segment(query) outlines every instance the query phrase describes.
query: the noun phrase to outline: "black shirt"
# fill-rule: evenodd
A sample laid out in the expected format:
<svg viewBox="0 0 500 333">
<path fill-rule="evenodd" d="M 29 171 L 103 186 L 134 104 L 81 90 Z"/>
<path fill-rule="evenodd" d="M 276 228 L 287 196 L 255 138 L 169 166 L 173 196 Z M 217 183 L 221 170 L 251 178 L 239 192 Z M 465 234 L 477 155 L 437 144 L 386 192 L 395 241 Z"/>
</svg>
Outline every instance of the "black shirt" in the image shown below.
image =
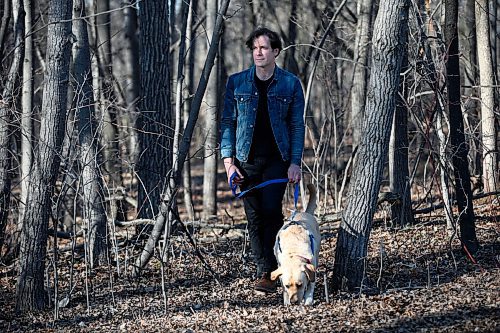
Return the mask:
<svg viewBox="0 0 500 333">
<path fill-rule="evenodd" d="M 278 149 L 271 125 L 270 120 L 267 102 L 267 93 L 270 85 L 274 78 L 274 74 L 268 80 L 262 81 L 255 75 L 255 83 L 258 90 L 258 99 L 259 97 L 256 119 L 249 159 L 251 160 L 256 157 L 261 157 L 280 156 L 279 147 Z"/>
</svg>

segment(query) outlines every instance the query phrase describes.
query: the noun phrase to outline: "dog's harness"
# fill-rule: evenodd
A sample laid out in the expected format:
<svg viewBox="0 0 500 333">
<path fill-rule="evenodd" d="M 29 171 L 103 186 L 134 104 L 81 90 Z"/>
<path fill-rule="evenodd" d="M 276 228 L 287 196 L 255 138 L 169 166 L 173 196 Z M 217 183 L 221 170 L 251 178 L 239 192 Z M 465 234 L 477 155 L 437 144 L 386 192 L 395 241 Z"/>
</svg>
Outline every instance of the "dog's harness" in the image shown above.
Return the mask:
<svg viewBox="0 0 500 333">
<path fill-rule="evenodd" d="M 289 222 L 284 226 L 283 230 L 285 230 L 289 227 L 293 225 L 297 225 L 305 229 L 308 234 L 309 238 L 310 245 L 311 249 L 311 253 L 315 254 L 314 253 L 314 238 L 313 234 L 308 231 L 304 226 L 303 224 L 298 221 L 293 221 L 293 220 Z M 277 239 L 278 249 L 281 253 L 282 252 L 280 244 L 280 240 L 279 235 Z M 306 260 L 307 263 L 311 263 L 311 260 L 307 258 L 303 257 L 299 255 L 299 257 L 300 257 Z"/>
</svg>

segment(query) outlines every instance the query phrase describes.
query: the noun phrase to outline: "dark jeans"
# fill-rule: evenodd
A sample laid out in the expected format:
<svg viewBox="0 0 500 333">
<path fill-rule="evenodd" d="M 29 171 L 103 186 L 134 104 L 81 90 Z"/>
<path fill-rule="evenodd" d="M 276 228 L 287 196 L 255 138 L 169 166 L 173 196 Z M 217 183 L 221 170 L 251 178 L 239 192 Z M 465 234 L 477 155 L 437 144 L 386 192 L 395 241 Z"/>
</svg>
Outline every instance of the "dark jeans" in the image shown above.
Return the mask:
<svg viewBox="0 0 500 333">
<path fill-rule="evenodd" d="M 271 272 L 277 268 L 277 262 L 273 252 L 276 235 L 283 224 L 282 200 L 286 189 L 287 183 L 278 183 L 276 184 L 271 184 L 262 188 L 251 191 L 243 197 L 244 207 L 248 222 L 248 229 L 250 242 L 252 251 L 257 267 L 257 272 L 258 276 L 265 272 Z M 246 180 L 241 187 L 242 191 L 268 180 L 282 178 L 287 178 L 287 171 L 289 166 L 289 162 L 282 161 L 281 157 L 269 158 L 263 158 L 255 157 L 252 161 L 246 162 L 237 162 L 239 168 Z"/>
</svg>

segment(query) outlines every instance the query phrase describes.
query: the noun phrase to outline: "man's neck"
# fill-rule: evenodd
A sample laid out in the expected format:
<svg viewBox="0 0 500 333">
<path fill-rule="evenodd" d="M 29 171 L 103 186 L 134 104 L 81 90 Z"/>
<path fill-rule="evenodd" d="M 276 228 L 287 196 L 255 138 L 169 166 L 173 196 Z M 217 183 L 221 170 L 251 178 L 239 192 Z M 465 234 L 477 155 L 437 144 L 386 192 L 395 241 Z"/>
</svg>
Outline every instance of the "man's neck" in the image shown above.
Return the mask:
<svg viewBox="0 0 500 333">
<path fill-rule="evenodd" d="M 265 68 L 263 67 L 256 67 L 256 74 L 259 79 L 263 81 L 265 81 L 269 79 L 274 73 L 274 70 L 276 66 L 274 63 L 273 65 Z"/>
</svg>

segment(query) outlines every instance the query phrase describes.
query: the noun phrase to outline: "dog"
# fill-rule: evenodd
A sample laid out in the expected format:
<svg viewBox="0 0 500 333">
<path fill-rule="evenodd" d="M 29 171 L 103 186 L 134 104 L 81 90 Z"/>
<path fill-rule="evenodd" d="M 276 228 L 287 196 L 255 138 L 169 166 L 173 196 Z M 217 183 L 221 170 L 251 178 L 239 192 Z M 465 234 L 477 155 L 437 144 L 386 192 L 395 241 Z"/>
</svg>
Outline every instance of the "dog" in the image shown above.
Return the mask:
<svg viewBox="0 0 500 333">
<path fill-rule="evenodd" d="M 315 186 L 309 183 L 308 188 L 310 196 L 305 212 L 296 213 L 290 220 L 286 222 L 279 231 L 277 235 L 274 247 L 274 253 L 278 263 L 278 268 L 270 274 L 273 281 L 279 277 L 283 288 L 283 299 L 284 305 L 299 304 L 312 305 L 315 285 L 316 270 L 318 266 L 318 261 L 321 237 L 318 224 L 313 214 L 316 207 L 316 203 L 317 199 Z"/>
</svg>

